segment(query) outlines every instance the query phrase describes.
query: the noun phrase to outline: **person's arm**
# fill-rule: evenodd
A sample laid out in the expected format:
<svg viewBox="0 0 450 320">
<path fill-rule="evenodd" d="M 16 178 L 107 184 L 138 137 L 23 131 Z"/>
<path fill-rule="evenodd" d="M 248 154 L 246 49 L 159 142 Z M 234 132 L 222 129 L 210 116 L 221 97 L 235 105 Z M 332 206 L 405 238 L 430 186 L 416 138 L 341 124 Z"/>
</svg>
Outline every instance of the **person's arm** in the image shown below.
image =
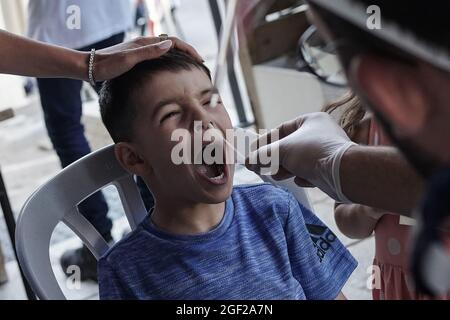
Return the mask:
<svg viewBox="0 0 450 320">
<path fill-rule="evenodd" d="M 334 214 L 336 223 L 339 229 L 343 234 L 352 239 L 363 239 L 371 236 L 380 218 L 383 216 L 384 212 L 371 207 L 357 204 L 348 204 L 336 203 Z M 372 123 L 372 117 L 368 117 L 363 120 L 357 125 L 351 138 L 355 142 L 361 145 L 368 145 L 370 142 L 370 130 Z"/>
<path fill-rule="evenodd" d="M 423 182 L 397 149 L 393 147 L 381 147 L 359 146 L 352 142 L 346 134 L 327 113 L 314 113 L 306 115 L 285 123 L 278 128 L 279 139 L 266 146 L 267 137 L 263 135 L 260 139 L 262 146 L 256 151 L 250 154 L 247 165 L 250 170 L 259 172 L 263 165 L 256 163 L 252 163 L 252 159 L 257 159 L 268 154 L 279 155 L 280 170 L 273 178 L 281 180 L 296 176 L 296 183 L 303 187 L 316 186 L 338 202 L 349 203 L 357 203 L 410 216 L 412 210 L 422 194 Z"/>
<path fill-rule="evenodd" d="M 417 205 L 423 190 L 423 181 L 404 158 L 397 148 L 389 147 L 353 146 L 343 155 L 340 168 L 341 184 L 343 192 L 349 199 L 355 203 L 363 204 L 367 206 L 374 207 L 410 216 L 413 208 Z"/>
<path fill-rule="evenodd" d="M 337 204 L 335 208 L 335 221 L 340 231 L 349 238 L 354 239 L 363 239 L 371 236 L 379 220 L 383 215 L 383 213 L 367 206 L 355 204 Z"/>
<path fill-rule="evenodd" d="M 0 30 L 0 73 L 28 76 L 43 77 L 61 77 L 87 79 L 87 60 L 88 53 L 84 53 L 62 48 L 31 40 Z"/>
<path fill-rule="evenodd" d="M 0 73 L 43 78 L 49 77 L 56 78 L 70 78 L 84 80 L 88 80 L 88 65 L 89 53 L 72 50 L 35 41 L 0 30 Z M 192 55 L 196 59 L 202 62 L 202 59 L 192 47 L 180 40 L 172 37 L 168 40 L 161 42 L 159 37 L 142 37 L 112 47 L 97 51 L 94 67 L 95 80 L 102 81 L 114 78 L 128 71 L 140 62 L 158 57 L 166 53 L 171 47 L 175 47 Z"/>
</svg>

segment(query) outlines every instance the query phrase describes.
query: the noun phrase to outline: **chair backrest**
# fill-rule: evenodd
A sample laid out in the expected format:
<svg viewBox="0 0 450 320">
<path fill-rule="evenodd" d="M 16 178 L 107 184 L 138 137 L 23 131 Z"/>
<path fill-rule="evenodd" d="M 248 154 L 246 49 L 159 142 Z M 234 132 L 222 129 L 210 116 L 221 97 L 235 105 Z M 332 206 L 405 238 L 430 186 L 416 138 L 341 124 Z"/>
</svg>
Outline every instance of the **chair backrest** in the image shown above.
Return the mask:
<svg viewBox="0 0 450 320">
<path fill-rule="evenodd" d="M 16 235 L 16 245 L 19 262 L 27 279 L 39 299 L 66 299 L 59 286 L 51 266 L 49 253 L 50 239 L 54 229 L 59 222 L 63 222 L 75 232 L 98 260 L 109 248 L 108 244 L 91 224 L 78 212 L 77 205 L 90 196 L 108 185 L 116 186 L 131 228 L 135 229 L 147 214 L 135 182 L 132 176 L 124 170 L 115 158 L 113 146 L 110 146 L 89 155 L 67 167 L 56 176 L 32 194 L 23 207 L 17 222 Z"/>
<path fill-rule="evenodd" d="M 146 211 L 135 182 L 132 176 L 124 170 L 115 158 L 113 146 L 109 146 L 83 158 L 64 169 L 56 176 L 32 194 L 23 207 L 17 222 L 16 235 L 16 246 L 19 262 L 28 281 L 39 299 L 61 300 L 65 298 L 53 272 L 49 254 L 50 240 L 54 229 L 59 222 L 63 222 L 75 232 L 98 260 L 109 248 L 108 244 L 91 224 L 78 212 L 77 205 L 93 194 L 109 185 L 115 185 L 118 190 L 130 227 L 134 230 L 147 215 Z M 276 182 L 272 179 L 265 177 L 265 181 L 288 188 L 302 204 L 311 209 L 310 203 L 305 191 L 294 184 L 292 180 L 281 182 Z"/>
</svg>

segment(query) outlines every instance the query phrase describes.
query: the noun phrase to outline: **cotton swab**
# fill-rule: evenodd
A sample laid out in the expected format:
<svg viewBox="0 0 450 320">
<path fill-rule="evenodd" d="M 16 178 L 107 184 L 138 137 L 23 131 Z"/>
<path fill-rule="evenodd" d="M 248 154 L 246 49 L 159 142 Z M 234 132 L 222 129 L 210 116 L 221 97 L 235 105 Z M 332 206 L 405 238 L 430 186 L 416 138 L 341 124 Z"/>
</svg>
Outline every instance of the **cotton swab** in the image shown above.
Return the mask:
<svg viewBox="0 0 450 320">
<path fill-rule="evenodd" d="M 235 154 L 236 157 L 235 158 L 238 164 L 245 165 L 246 163 L 246 159 L 247 157 L 237 150 L 237 148 L 232 144 L 224 137 L 221 134 L 222 140 L 227 146 L 231 148 L 231 149 Z M 245 134 L 250 134 L 259 139 L 260 135 L 252 131 L 248 130 L 244 130 Z M 209 129 L 213 129 L 214 130 L 216 129 L 213 124 L 210 123 L 208 126 Z"/>
</svg>

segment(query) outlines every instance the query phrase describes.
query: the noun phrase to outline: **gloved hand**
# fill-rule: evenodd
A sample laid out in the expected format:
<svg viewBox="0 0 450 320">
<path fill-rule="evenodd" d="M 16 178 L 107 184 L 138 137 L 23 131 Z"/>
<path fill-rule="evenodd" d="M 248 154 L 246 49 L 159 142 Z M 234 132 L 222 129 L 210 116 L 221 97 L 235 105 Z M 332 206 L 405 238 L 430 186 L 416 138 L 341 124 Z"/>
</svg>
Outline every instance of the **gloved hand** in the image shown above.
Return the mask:
<svg viewBox="0 0 450 320">
<path fill-rule="evenodd" d="M 312 113 L 285 123 L 276 129 L 279 133 L 279 139 L 268 144 L 262 145 L 257 149 L 249 154 L 247 161 L 247 168 L 258 173 L 263 165 L 253 163 L 259 156 L 268 154 L 279 155 L 279 161 L 280 167 L 278 173 L 272 177 L 277 180 L 283 180 L 296 175 L 295 182 L 301 187 L 314 186 L 319 188 L 338 202 L 347 203 L 352 203 L 342 192 L 340 180 L 340 163 L 343 155 L 348 149 L 356 144 L 351 141 L 342 128 L 326 113 Z M 274 136 L 273 132 L 267 137 L 262 137 L 258 141 L 270 141 Z"/>
</svg>

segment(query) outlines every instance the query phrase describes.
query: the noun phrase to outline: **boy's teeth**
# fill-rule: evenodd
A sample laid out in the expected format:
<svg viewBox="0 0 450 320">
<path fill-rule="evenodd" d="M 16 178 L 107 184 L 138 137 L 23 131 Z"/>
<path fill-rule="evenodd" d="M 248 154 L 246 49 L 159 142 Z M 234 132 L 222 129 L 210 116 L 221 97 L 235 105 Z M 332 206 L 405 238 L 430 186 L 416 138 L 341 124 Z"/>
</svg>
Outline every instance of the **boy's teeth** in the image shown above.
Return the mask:
<svg viewBox="0 0 450 320">
<path fill-rule="evenodd" d="M 223 168 L 219 169 L 217 167 L 205 165 L 197 165 L 196 168 L 196 170 L 200 173 L 205 175 L 210 179 L 215 181 L 222 180 L 225 176 L 225 172 Z"/>
<path fill-rule="evenodd" d="M 218 177 L 210 178 L 212 180 L 220 180 L 224 178 L 224 173 L 222 172 Z"/>
</svg>

